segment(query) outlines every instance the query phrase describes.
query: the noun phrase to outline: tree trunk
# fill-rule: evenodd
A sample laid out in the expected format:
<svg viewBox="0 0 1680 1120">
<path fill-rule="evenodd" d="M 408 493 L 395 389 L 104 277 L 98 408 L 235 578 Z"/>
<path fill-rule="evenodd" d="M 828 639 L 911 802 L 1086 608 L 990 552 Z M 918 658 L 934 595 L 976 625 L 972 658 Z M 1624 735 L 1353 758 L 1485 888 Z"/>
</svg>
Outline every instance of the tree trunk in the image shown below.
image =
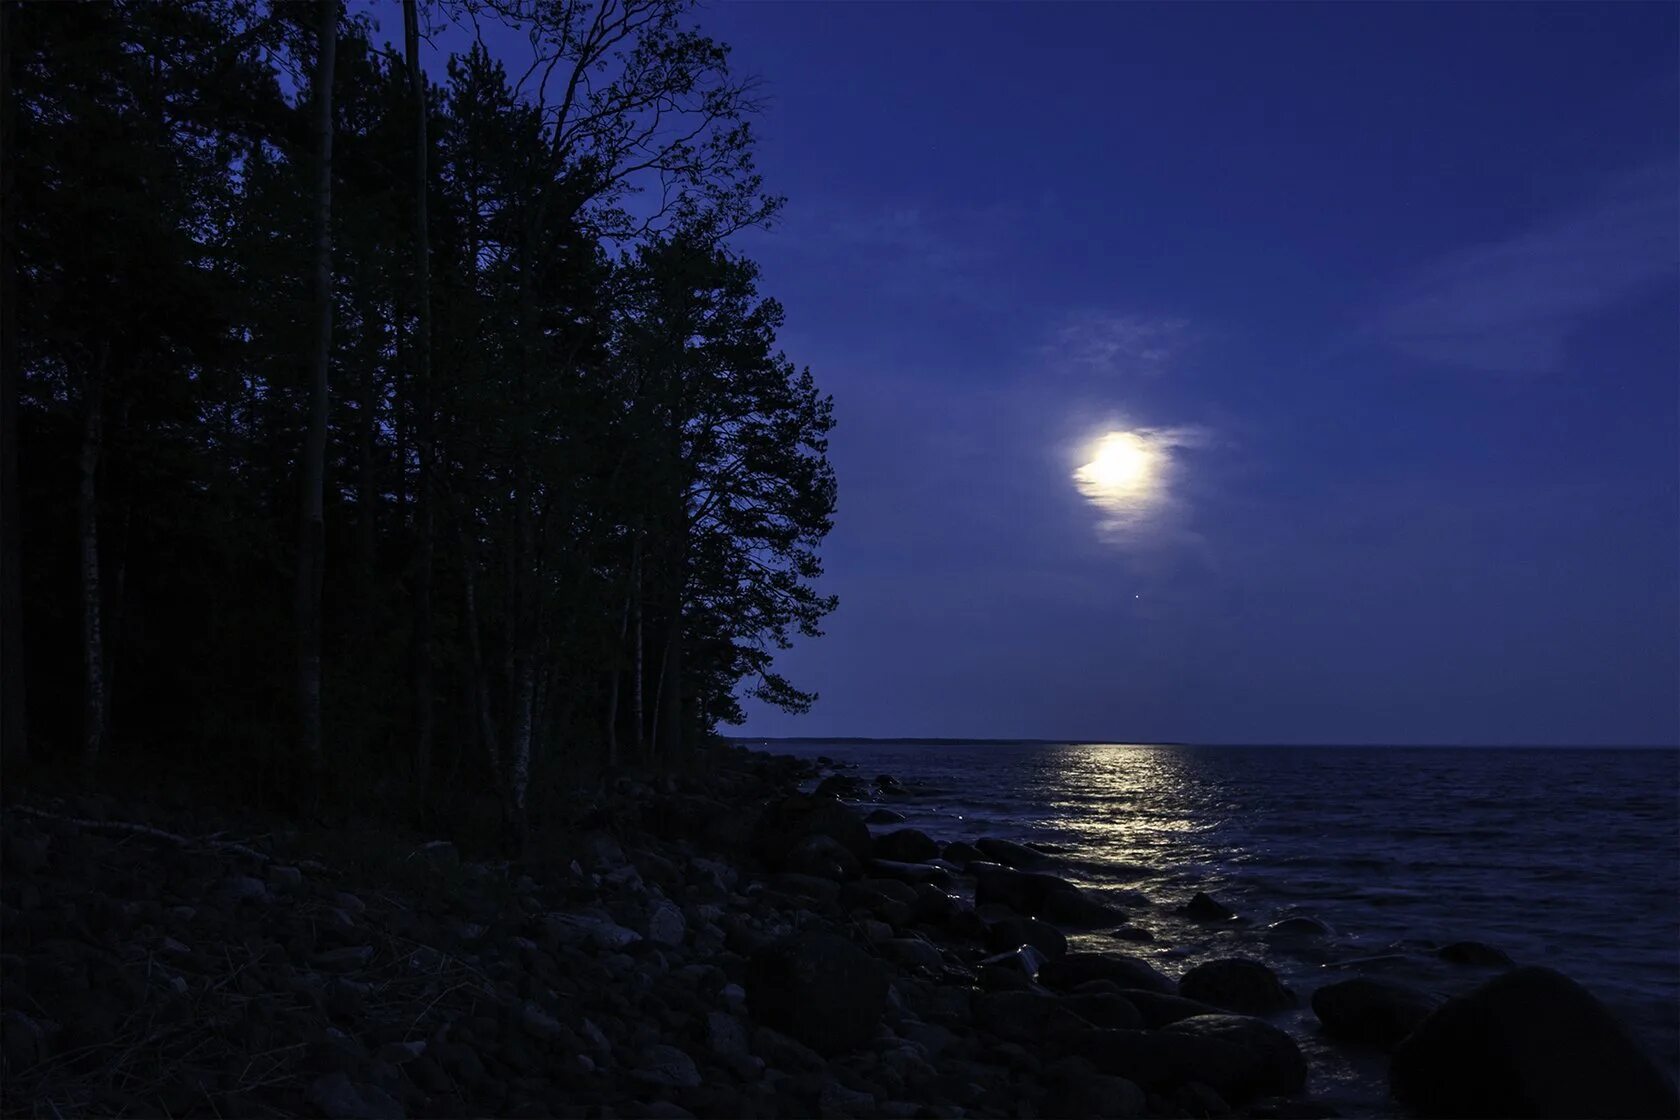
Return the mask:
<svg viewBox="0 0 1680 1120">
<path fill-rule="evenodd" d="M 428 163 L 427 111 L 424 74 L 419 61 L 419 30 L 415 0 L 403 0 L 406 62 L 410 78 L 415 118 L 415 160 L 413 185 L 416 215 L 414 241 L 417 309 L 415 348 L 415 376 L 419 397 L 418 435 L 420 454 L 417 500 L 418 541 L 415 586 L 414 698 L 416 709 L 415 773 L 417 793 L 423 802 L 432 764 L 434 716 L 433 695 L 433 609 L 434 505 L 432 497 L 435 450 L 431 357 L 431 317 L 429 276 Z"/>
<path fill-rule="evenodd" d="M 318 13 L 319 43 L 313 86 L 316 115 L 317 144 L 315 236 L 316 337 L 312 363 L 309 419 L 302 464 L 303 484 L 295 608 L 297 639 L 297 692 L 300 750 L 309 766 L 318 769 L 322 761 L 321 698 L 321 609 L 324 557 L 324 519 L 323 502 L 328 396 L 328 368 L 331 344 L 333 309 L 331 232 L 330 228 L 333 124 L 333 82 L 339 0 L 323 0 Z"/>
<path fill-rule="evenodd" d="M 22 626 L 21 521 L 18 478 L 18 414 L 21 374 L 16 329 L 17 280 L 14 232 L 18 216 L 14 198 L 14 161 L 15 102 L 11 78 L 12 3 L 0 3 L 0 152 L 7 153 L 0 161 L 0 721 L 0 767 L 8 771 L 27 760 L 27 728 Z"/>
<path fill-rule="evenodd" d="M 633 734 L 632 749 L 637 760 L 641 760 L 646 740 L 644 701 L 644 626 L 642 614 L 642 582 L 641 539 L 639 534 L 633 544 L 631 596 L 634 637 L 632 712 Z"/>
<path fill-rule="evenodd" d="M 86 372 L 83 393 L 83 426 L 79 458 L 79 547 L 84 666 L 82 764 L 89 769 L 98 762 L 105 736 L 105 657 L 102 627 L 101 576 L 98 537 L 97 477 L 102 443 L 102 394 L 103 368 Z"/>
<path fill-rule="evenodd" d="M 627 580 L 624 604 L 621 613 L 621 625 L 616 648 L 614 652 L 614 666 L 611 676 L 606 725 L 607 750 L 606 766 L 614 769 L 618 763 L 618 751 L 617 732 L 622 671 L 619 663 L 624 656 L 631 609 L 632 589 Z"/>
<path fill-rule="evenodd" d="M 484 743 L 492 772 L 492 779 L 499 794 L 504 789 L 504 775 L 496 730 L 489 704 L 489 691 L 485 677 L 477 607 L 475 559 L 469 546 L 464 524 L 461 528 L 462 561 L 464 584 L 464 620 L 468 641 L 469 669 L 479 731 Z"/>
<path fill-rule="evenodd" d="M 368 300 L 362 309 L 363 329 L 362 379 L 358 420 L 357 541 L 357 564 L 362 582 L 359 627 L 359 637 L 364 641 L 370 638 L 374 620 L 373 599 L 377 583 L 376 570 L 377 508 L 379 501 L 375 467 L 375 443 L 379 394 L 378 359 L 381 348 L 375 322 L 377 315 L 374 301 Z"/>
</svg>

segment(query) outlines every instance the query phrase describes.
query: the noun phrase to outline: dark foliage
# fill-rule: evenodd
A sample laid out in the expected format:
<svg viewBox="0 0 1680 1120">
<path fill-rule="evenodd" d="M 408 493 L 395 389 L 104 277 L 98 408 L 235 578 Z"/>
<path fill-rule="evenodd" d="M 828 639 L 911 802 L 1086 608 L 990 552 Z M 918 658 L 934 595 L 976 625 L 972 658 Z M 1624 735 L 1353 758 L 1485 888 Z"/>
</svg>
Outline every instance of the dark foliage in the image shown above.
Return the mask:
<svg viewBox="0 0 1680 1120">
<path fill-rule="evenodd" d="M 514 822 L 560 771 L 680 759 L 741 713 L 743 694 L 798 710 L 813 698 L 773 671 L 773 655 L 835 606 L 813 589 L 836 490 L 825 455 L 831 403 L 775 346 L 782 313 L 727 236 L 776 212 L 752 165 L 752 86 L 729 73 L 727 49 L 686 25 L 686 3 L 419 5 L 424 19 L 499 19 L 521 25 L 538 65 L 518 76 L 479 48 L 447 60 L 447 81 L 431 89 L 364 21 L 341 14 L 331 89 L 313 89 L 320 34 L 314 6 L 229 0 L 6 5 L 6 371 L 17 398 L 18 502 L 23 610 L 5 618 L 26 657 L 9 656 L 6 707 L 20 715 L 25 684 L 32 757 L 224 776 L 248 795 L 289 803 L 321 786 L 373 791 L 394 805 L 418 790 L 495 793 Z M 296 698 L 298 528 L 317 331 L 317 106 L 331 97 L 330 320 L 320 621 L 322 771 L 303 758 L 310 735 Z"/>
</svg>

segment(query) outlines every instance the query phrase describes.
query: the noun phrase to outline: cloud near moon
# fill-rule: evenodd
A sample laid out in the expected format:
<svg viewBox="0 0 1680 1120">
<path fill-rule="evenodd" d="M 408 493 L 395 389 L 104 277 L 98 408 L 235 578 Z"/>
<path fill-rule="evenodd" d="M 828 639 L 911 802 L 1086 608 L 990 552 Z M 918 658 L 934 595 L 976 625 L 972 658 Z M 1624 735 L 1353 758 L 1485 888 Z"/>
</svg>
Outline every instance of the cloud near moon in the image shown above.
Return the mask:
<svg viewBox="0 0 1680 1120">
<path fill-rule="evenodd" d="M 1183 512 L 1183 503 L 1175 485 L 1182 479 L 1182 450 L 1206 445 L 1207 433 L 1197 426 L 1170 428 L 1111 429 L 1086 445 L 1079 457 L 1084 460 L 1071 474 L 1075 487 L 1098 514 L 1097 532 L 1106 542 L 1123 547 L 1148 545 L 1162 536 L 1162 531 Z"/>
</svg>

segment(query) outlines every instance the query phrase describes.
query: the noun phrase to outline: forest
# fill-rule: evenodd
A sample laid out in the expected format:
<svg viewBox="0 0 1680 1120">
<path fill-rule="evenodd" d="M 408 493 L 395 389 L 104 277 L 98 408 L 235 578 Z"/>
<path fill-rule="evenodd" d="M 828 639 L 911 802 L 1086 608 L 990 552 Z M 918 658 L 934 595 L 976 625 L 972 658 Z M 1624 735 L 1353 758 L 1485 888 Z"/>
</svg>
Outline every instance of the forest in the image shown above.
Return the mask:
<svg viewBox="0 0 1680 1120">
<path fill-rule="evenodd" d="M 816 588 L 837 490 L 826 452 L 833 402 L 776 345 L 783 314 L 731 237 L 774 222 L 783 201 L 766 189 L 753 159 L 762 91 L 699 26 L 687 0 L 396 0 L 370 8 L 257 0 L 4 4 L 4 482 L 4 745 L 8 772 L 186 774 L 280 809 L 335 796 L 424 818 L 466 797 L 493 802 L 516 831 L 569 781 L 619 767 L 680 766 L 742 714 L 746 696 L 797 711 L 814 697 L 775 671 L 774 656 L 836 606 Z"/>
</svg>

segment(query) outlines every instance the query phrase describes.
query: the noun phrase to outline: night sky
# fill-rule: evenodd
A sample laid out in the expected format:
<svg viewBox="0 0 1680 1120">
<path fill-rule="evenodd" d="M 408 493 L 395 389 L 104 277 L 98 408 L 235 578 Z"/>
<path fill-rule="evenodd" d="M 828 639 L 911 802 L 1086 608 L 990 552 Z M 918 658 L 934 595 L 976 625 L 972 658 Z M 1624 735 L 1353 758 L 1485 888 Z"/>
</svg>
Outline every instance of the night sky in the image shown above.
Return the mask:
<svg viewBox="0 0 1680 1120">
<path fill-rule="evenodd" d="M 1680 742 L 1680 10 L 1671 5 L 847 5 L 713 4 L 699 18 L 768 93 L 760 160 L 770 187 L 790 200 L 776 229 L 739 238 L 788 312 L 784 349 L 834 395 L 840 504 L 822 588 L 841 597 L 823 639 L 799 643 L 781 664 L 821 699 L 801 718 L 753 707 L 745 734 L 1076 738 L 1226 742 L 1631 744 Z"/>
</svg>

